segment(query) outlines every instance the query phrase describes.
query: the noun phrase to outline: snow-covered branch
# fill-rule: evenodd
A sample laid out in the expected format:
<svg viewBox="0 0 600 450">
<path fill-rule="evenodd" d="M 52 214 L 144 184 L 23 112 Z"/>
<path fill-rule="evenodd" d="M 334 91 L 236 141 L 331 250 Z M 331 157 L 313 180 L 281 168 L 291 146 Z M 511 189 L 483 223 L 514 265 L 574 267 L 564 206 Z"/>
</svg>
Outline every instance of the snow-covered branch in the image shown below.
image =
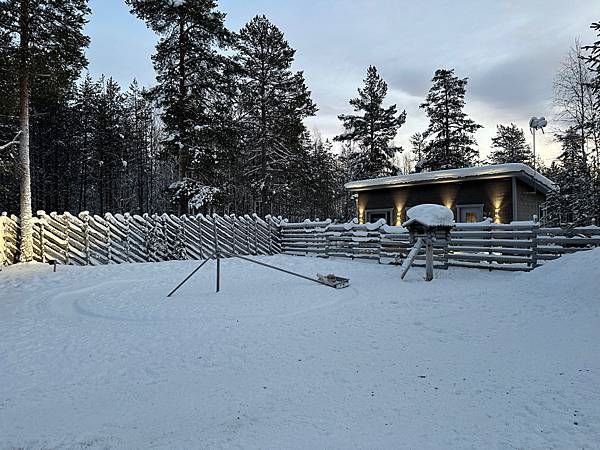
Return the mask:
<svg viewBox="0 0 600 450">
<path fill-rule="evenodd" d="M 20 130 L 11 141 L 1 146 L 0 147 L 0 151 L 3 151 L 15 145 L 19 144 L 20 140 L 20 136 L 22 133 Z"/>
</svg>

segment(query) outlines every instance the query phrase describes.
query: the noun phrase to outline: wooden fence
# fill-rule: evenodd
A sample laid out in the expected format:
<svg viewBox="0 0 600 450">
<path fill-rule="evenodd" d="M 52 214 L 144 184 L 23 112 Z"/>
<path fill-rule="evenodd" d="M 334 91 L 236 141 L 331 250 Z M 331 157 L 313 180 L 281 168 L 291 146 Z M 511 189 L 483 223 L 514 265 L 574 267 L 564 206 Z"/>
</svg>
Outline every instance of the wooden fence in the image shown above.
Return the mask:
<svg viewBox="0 0 600 450">
<path fill-rule="evenodd" d="M 263 220 L 255 216 L 196 216 L 107 214 L 100 216 L 83 213 L 77 215 L 39 212 L 34 219 L 34 260 L 42 262 L 55 259 L 59 264 L 96 265 L 114 263 L 162 261 L 184 259 L 203 259 L 209 257 L 218 249 L 224 252 L 245 255 L 271 255 L 281 253 L 304 256 L 335 257 L 369 260 L 384 264 L 400 264 L 413 246 L 406 228 L 387 226 L 383 221 L 371 224 L 359 224 L 355 222 L 336 224 L 329 221 L 290 223 L 284 220 L 268 217 Z M 439 240 L 434 247 L 434 265 L 439 268 L 457 266 L 497 270 L 528 271 L 546 262 L 567 254 L 600 246 L 600 227 L 595 226 L 574 228 L 544 228 L 532 223 L 495 224 L 484 222 L 473 224 L 458 224 L 450 234 L 450 241 Z M 4 214 L 0 218 L 0 264 L 12 264 L 18 260 L 19 231 L 18 218 Z M 424 250 L 417 256 L 417 264 L 424 264 Z"/>
<path fill-rule="evenodd" d="M 88 265 L 134 262 L 145 262 L 188 259 L 204 259 L 214 254 L 215 250 L 242 255 L 271 255 L 281 252 L 279 227 L 280 219 L 268 217 L 263 220 L 256 216 L 220 216 L 196 215 L 192 216 L 154 215 L 105 214 L 101 216 L 84 213 L 74 216 L 68 213 L 63 214 L 38 212 L 34 220 L 34 260 L 42 262 L 54 260 L 61 264 Z M 18 260 L 19 229 L 17 217 L 4 214 L 0 217 L 0 264 L 12 264 Z"/>
<path fill-rule="evenodd" d="M 493 224 L 488 221 L 474 224 L 458 224 L 450 234 L 449 242 L 441 240 L 434 246 L 434 264 L 439 268 L 457 266 L 498 270 L 529 271 L 549 260 L 558 258 L 564 254 L 585 250 L 600 246 L 600 227 L 585 227 L 568 229 L 556 228 L 542 228 L 536 223 Z M 346 224 L 333 224 L 328 221 L 322 222 L 306 222 L 300 223 L 281 223 L 281 241 L 283 253 L 295 255 L 314 255 L 320 257 L 340 257 L 372 260 L 381 263 L 400 263 L 406 257 L 412 246 L 408 232 L 405 228 L 387 226 L 382 222 L 360 225 L 354 222 Z M 422 263 L 425 257 L 423 249 L 417 258 Z"/>
</svg>

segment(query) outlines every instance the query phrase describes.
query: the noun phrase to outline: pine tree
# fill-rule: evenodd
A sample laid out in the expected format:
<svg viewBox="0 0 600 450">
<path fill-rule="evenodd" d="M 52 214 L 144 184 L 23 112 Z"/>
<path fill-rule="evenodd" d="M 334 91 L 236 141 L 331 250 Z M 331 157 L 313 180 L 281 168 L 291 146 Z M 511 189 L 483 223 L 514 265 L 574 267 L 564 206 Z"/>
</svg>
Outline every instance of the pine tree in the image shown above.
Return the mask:
<svg viewBox="0 0 600 450">
<path fill-rule="evenodd" d="M 496 136 L 492 138 L 492 146 L 493 150 L 489 157 L 490 161 L 494 164 L 517 163 L 521 163 L 531 165 L 533 162 L 533 155 L 530 147 L 527 143 L 523 129 L 519 128 L 513 122 L 507 126 L 499 124 L 497 127 L 497 132 Z"/>
<path fill-rule="evenodd" d="M 224 14 L 216 10 L 218 4 L 212 0 L 126 0 L 133 13 L 146 22 L 148 26 L 160 36 L 153 59 L 158 83 L 153 92 L 163 112 L 162 117 L 168 137 L 165 143 L 166 150 L 171 154 L 176 156 L 179 166 L 179 177 L 180 181 L 193 176 L 193 164 L 195 160 L 205 164 L 209 160 L 213 145 L 211 127 L 213 116 L 214 95 L 221 82 L 223 69 L 227 64 L 228 58 L 219 50 L 226 46 L 230 36 L 224 26 Z M 212 179 L 211 167 L 197 167 L 196 171 L 206 178 Z M 180 214 L 187 208 L 187 199 L 181 198 L 179 204 Z"/>
<path fill-rule="evenodd" d="M 395 153 L 403 150 L 393 146 L 392 142 L 400 128 L 406 120 L 406 111 L 397 115 L 397 109 L 395 104 L 385 108 L 383 104 L 388 90 L 387 84 L 380 76 L 375 66 L 370 66 L 367 71 L 367 76 L 364 80 L 364 88 L 358 89 L 359 97 L 349 100 L 355 112 L 361 112 L 361 115 L 339 115 L 338 117 L 343 123 L 344 133 L 335 137 L 335 141 L 344 142 L 350 141 L 358 143 L 359 149 L 353 155 L 354 175 L 359 178 L 370 178 L 391 175 L 396 171 L 391 160 Z"/>
<path fill-rule="evenodd" d="M 351 194 L 345 189 L 344 185 L 349 182 L 359 179 L 354 173 L 353 160 L 353 156 L 355 152 L 355 145 L 351 142 L 347 142 L 342 145 L 340 153 L 336 161 L 337 171 L 340 177 L 339 192 L 341 192 L 341 203 L 340 208 L 341 216 L 345 219 L 349 219 L 353 217 L 357 217 L 355 194 Z"/>
<path fill-rule="evenodd" d="M 581 153 L 580 138 L 580 131 L 576 128 L 571 128 L 557 136 L 562 145 L 562 152 L 550 168 L 549 175 L 558 186 L 560 191 L 550 193 L 545 205 L 547 222 L 553 225 L 571 224 L 576 226 L 588 225 L 594 213 L 594 205 L 590 198 L 593 180 L 588 166 Z"/>
<path fill-rule="evenodd" d="M 235 59 L 241 70 L 240 87 L 240 110 L 243 133 L 242 142 L 246 168 L 245 173 L 260 201 L 259 212 L 263 215 L 271 212 L 275 195 L 285 196 L 287 180 L 294 175 L 288 170 L 293 155 L 302 150 L 302 136 L 305 130 L 303 119 L 315 114 L 317 108 L 312 101 L 302 72 L 293 72 L 291 68 L 294 58 L 295 52 L 285 39 L 283 33 L 264 16 L 256 16 L 240 30 L 236 42 L 237 55 Z"/>
<path fill-rule="evenodd" d="M 332 144 L 328 140 L 324 142 L 321 136 L 317 131 L 312 137 L 310 132 L 305 132 L 303 138 L 303 151 L 296 154 L 294 159 L 295 165 L 293 169 L 294 176 L 290 181 L 290 200 L 293 204 L 293 214 L 299 218 L 332 218 L 340 215 L 337 205 L 341 191 L 339 188 L 341 184 L 340 175 L 332 149 Z"/>
<path fill-rule="evenodd" d="M 77 166 L 76 203 L 78 211 L 87 211 L 93 204 L 93 200 L 89 197 L 94 194 L 94 185 L 96 180 L 94 168 L 98 164 L 95 158 L 96 151 L 95 142 L 98 131 L 98 106 L 101 89 L 100 83 L 93 81 L 88 73 L 77 88 L 73 108 L 74 112 L 78 120 L 74 123 L 75 133 L 74 143 L 77 152 L 72 156 Z"/>
<path fill-rule="evenodd" d="M 131 193 L 131 189 L 122 185 L 123 174 L 127 169 L 127 157 L 125 153 L 125 98 L 118 83 L 112 78 L 105 79 L 101 78 L 100 83 L 101 89 L 97 107 L 97 124 L 98 128 L 95 138 L 95 147 L 96 177 L 98 185 L 98 208 L 101 213 L 127 210 L 124 196 Z"/>
<path fill-rule="evenodd" d="M 61 84 L 75 78 L 87 63 L 83 51 L 89 43 L 89 39 L 82 33 L 89 10 L 86 0 L 62 0 L 58 1 L 38 0 L 6 0 L 0 4 L 0 41 L 5 44 L 7 66 L 18 68 L 20 129 L 19 158 L 21 234 L 20 260 L 30 262 L 33 258 L 33 240 L 30 157 L 30 94 L 31 86 L 41 82 Z"/>
<path fill-rule="evenodd" d="M 412 152 L 414 156 L 415 170 L 418 172 L 422 171 L 424 162 L 426 145 L 426 141 L 423 133 L 416 132 L 411 136 L 409 141 L 412 148 Z"/>
<path fill-rule="evenodd" d="M 77 179 L 74 155 L 78 149 L 73 145 L 74 137 L 74 129 L 72 125 L 77 119 L 73 113 L 72 103 L 75 96 L 76 87 L 73 82 L 59 88 L 50 84 L 38 83 L 32 85 L 30 97 L 30 124 L 31 128 L 30 139 L 32 186 L 32 205 L 35 209 L 39 204 L 52 211 L 61 211 L 68 210 L 71 204 L 71 196 Z"/>
<path fill-rule="evenodd" d="M 140 88 L 135 78 L 125 95 L 125 122 L 126 152 L 130 163 L 128 167 L 130 173 L 129 177 L 130 183 L 136 185 L 135 202 L 130 207 L 142 213 L 150 210 L 150 196 L 151 188 L 149 184 L 152 168 L 152 159 L 151 136 L 154 124 L 154 114 L 153 107 L 148 98 L 148 91 L 144 88 Z"/>
<path fill-rule="evenodd" d="M 476 142 L 472 134 L 482 127 L 468 117 L 464 111 L 467 78 L 460 79 L 454 76 L 454 70 L 437 69 L 432 80 L 433 84 L 424 103 L 419 106 L 425 110 L 430 121 L 429 126 L 424 135 L 429 141 L 425 150 L 425 167 L 430 170 L 450 169 L 471 166 L 476 163 L 479 153 L 475 147 Z"/>
</svg>

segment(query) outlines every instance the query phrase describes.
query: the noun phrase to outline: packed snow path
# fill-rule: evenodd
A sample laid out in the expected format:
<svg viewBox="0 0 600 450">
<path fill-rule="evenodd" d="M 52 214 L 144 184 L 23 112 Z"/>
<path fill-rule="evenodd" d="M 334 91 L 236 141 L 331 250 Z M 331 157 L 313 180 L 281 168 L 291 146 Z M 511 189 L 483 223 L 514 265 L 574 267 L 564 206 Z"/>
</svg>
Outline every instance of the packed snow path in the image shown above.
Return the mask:
<svg viewBox="0 0 600 450">
<path fill-rule="evenodd" d="M 529 274 L 510 274 L 463 269 L 440 270 L 431 284 L 422 281 L 423 269 L 414 269 L 402 283 L 396 267 L 359 262 L 283 256 L 267 257 L 263 260 L 308 275 L 333 272 L 351 279 L 351 287 L 338 291 L 237 260 L 222 260 L 222 293 L 214 294 L 214 262 L 209 263 L 169 300 L 165 295 L 199 263 L 191 261 L 95 267 L 59 267 L 56 274 L 46 265 L 12 266 L 0 272 L 0 448 L 50 449 L 319 448 L 494 449 L 593 449 L 600 441 L 600 250 L 567 256 Z"/>
</svg>

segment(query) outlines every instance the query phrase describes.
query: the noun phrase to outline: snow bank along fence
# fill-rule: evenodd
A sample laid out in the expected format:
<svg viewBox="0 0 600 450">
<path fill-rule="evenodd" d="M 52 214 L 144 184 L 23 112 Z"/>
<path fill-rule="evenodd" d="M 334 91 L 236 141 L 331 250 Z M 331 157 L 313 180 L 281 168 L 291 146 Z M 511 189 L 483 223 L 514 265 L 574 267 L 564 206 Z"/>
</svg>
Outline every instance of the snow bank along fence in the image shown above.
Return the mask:
<svg viewBox="0 0 600 450">
<path fill-rule="evenodd" d="M 41 211 L 33 219 L 34 238 L 34 260 L 42 262 L 53 260 L 60 264 L 87 265 L 97 265 L 113 263 L 140 262 L 209 258 L 218 250 L 233 254 L 248 255 L 273 255 L 281 252 L 279 219 L 267 217 L 263 220 L 257 216 L 209 215 L 176 216 L 172 215 L 152 215 L 106 214 L 101 216 L 82 213 L 77 216 L 69 214 L 45 213 Z M 3 214 L 0 218 L 0 264 L 12 264 L 18 261 L 19 218 Z"/>
<path fill-rule="evenodd" d="M 575 228 L 544 228 L 532 223 L 493 224 L 486 221 L 474 224 L 459 224 L 451 231 L 449 241 L 441 238 L 436 241 L 434 248 L 434 264 L 438 269 L 453 266 L 519 271 L 529 271 L 547 261 L 555 259 L 565 254 L 589 249 L 600 246 L 600 227 L 595 226 Z M 408 230 L 401 227 L 386 226 L 383 221 L 361 225 L 354 222 L 343 224 L 334 224 L 330 221 L 316 222 L 306 221 L 302 223 L 292 223 L 280 222 L 282 253 L 296 255 L 314 255 L 320 257 L 340 257 L 371 260 L 381 263 L 400 263 L 408 254 L 413 244 L 410 240 Z M 424 265 L 425 253 L 423 248 L 417 257 L 418 265 Z"/>
</svg>

